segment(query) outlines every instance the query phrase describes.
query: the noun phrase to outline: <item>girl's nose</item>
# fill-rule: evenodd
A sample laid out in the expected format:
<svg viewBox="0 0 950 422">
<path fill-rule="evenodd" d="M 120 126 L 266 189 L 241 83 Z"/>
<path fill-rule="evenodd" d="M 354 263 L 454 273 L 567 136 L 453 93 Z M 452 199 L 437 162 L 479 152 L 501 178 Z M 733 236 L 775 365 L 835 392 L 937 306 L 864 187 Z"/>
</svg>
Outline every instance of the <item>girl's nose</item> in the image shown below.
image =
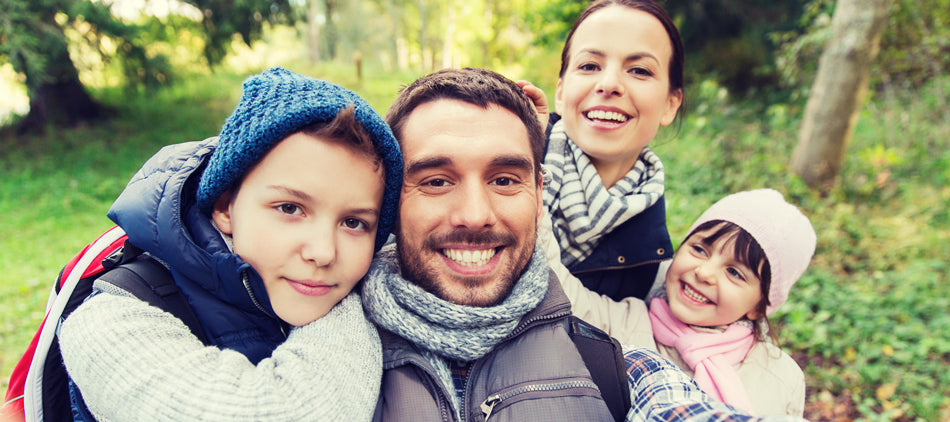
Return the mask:
<svg viewBox="0 0 950 422">
<path fill-rule="evenodd" d="M 711 284 L 715 284 L 719 281 L 716 280 L 716 265 L 710 261 L 705 261 L 696 267 L 695 272 L 698 280 L 704 283 Z"/>
</svg>

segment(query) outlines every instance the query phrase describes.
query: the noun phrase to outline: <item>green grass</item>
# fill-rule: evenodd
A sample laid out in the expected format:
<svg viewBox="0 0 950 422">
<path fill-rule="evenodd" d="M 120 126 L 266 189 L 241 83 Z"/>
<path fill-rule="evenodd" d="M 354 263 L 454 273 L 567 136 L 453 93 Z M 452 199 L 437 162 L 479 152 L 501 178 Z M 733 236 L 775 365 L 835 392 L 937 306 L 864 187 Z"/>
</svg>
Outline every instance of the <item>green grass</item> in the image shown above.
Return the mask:
<svg viewBox="0 0 950 422">
<path fill-rule="evenodd" d="M 666 128 L 652 145 L 666 165 L 670 233 L 678 243 L 693 220 L 716 199 L 735 191 L 763 187 L 778 188 L 811 218 L 818 235 L 818 247 L 811 268 L 793 289 L 789 301 L 772 319 L 781 329 L 781 343 L 805 368 L 810 409 L 831 408 L 830 400 L 845 398 L 864 420 L 948 420 L 950 408 L 950 286 L 947 275 L 950 270 L 950 125 L 929 89 L 872 99 L 863 111 L 836 189 L 824 198 L 810 191 L 788 169 L 803 107 L 798 102 L 769 105 L 724 99 L 715 83 L 703 82 L 689 88 L 689 114 L 678 131 Z M 162 145 L 213 136 L 238 100 L 242 75 L 224 73 L 183 78 L 176 86 L 154 93 L 125 99 L 121 91 L 100 91 L 97 96 L 114 107 L 112 118 L 92 126 L 48 130 L 44 136 L 16 137 L 7 132 L 0 134 L 0 325 L 0 385 L 5 390 L 6 379 L 42 318 L 45 300 L 54 276 L 72 255 L 110 225 L 104 212 L 140 164 Z M 363 81 L 357 81 L 350 65 L 333 64 L 317 66 L 287 65 L 291 69 L 338 82 L 360 93 L 378 110 L 384 112 L 400 87 L 419 76 L 365 69 Z M 950 78 L 944 76 L 942 92 L 950 92 Z"/>
</svg>

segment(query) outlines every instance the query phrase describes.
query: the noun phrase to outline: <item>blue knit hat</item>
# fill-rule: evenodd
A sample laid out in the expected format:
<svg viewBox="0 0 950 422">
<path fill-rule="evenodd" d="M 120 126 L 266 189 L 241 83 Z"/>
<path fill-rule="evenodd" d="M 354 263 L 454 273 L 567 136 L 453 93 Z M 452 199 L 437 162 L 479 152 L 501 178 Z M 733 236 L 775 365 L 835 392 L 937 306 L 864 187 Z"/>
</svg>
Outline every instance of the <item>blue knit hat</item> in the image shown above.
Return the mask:
<svg viewBox="0 0 950 422">
<path fill-rule="evenodd" d="M 277 67 L 246 79 L 243 84 L 243 94 L 239 104 L 223 126 L 217 145 L 199 182 L 197 193 L 197 204 L 200 211 L 210 216 L 215 201 L 256 164 L 282 139 L 315 122 L 329 122 L 344 108 L 353 104 L 355 117 L 372 138 L 385 172 L 385 187 L 376 238 L 376 250 L 386 242 L 395 222 L 402 179 L 402 157 L 398 144 L 389 127 L 373 108 L 355 93 L 333 83 L 315 79 Z"/>
</svg>

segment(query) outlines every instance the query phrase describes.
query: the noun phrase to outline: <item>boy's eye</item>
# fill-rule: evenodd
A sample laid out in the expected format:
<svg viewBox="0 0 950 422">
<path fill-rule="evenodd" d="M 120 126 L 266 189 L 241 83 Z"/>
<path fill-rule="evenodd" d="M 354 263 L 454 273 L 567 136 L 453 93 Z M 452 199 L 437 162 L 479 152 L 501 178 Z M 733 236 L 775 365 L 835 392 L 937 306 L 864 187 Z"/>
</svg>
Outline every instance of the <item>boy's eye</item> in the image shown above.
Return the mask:
<svg viewBox="0 0 950 422">
<path fill-rule="evenodd" d="M 293 215 L 299 214 L 301 210 L 299 206 L 289 203 L 279 204 L 277 209 L 284 214 Z"/>
<path fill-rule="evenodd" d="M 352 230 L 357 230 L 364 229 L 368 225 L 360 219 L 354 218 L 347 218 L 342 221 L 344 226 L 345 227 Z"/>
</svg>

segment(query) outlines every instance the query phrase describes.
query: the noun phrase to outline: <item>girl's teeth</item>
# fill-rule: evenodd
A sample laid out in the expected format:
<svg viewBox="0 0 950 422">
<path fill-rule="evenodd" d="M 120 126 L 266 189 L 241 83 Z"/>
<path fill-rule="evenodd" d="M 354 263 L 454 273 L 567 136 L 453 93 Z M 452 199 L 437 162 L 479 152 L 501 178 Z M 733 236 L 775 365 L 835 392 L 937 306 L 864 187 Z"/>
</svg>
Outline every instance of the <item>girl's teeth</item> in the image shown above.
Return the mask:
<svg viewBox="0 0 950 422">
<path fill-rule="evenodd" d="M 616 112 L 600 110 L 592 110 L 587 113 L 587 117 L 590 119 L 605 120 L 609 120 L 621 122 L 621 123 L 626 121 L 627 117 L 622 114 Z"/>
<path fill-rule="evenodd" d="M 495 249 L 475 250 L 465 250 L 445 249 L 443 252 L 445 256 L 462 265 L 467 266 L 478 266 L 487 264 L 495 254 Z"/>
<path fill-rule="evenodd" d="M 686 295 L 690 298 L 698 302 L 705 303 L 711 302 L 704 296 L 694 290 L 689 286 L 683 283 L 683 290 Z"/>
</svg>

